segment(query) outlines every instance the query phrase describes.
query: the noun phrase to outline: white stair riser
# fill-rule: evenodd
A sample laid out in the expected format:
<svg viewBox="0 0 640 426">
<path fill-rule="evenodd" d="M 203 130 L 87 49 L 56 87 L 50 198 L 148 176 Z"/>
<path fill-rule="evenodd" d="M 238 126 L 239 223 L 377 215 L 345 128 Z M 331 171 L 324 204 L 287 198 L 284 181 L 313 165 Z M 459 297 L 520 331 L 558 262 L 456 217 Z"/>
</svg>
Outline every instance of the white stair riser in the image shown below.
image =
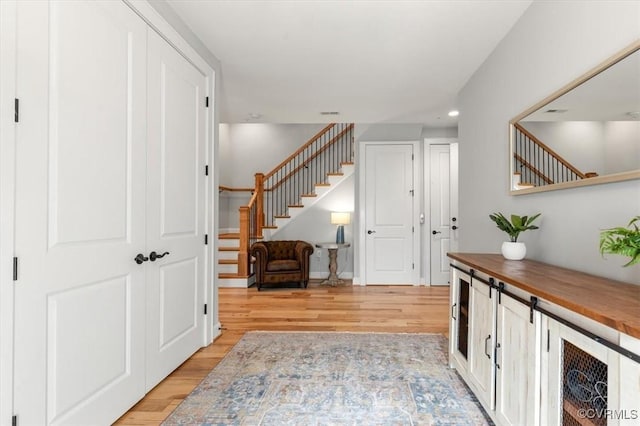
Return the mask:
<svg viewBox="0 0 640 426">
<path fill-rule="evenodd" d="M 236 264 L 218 264 L 217 272 L 220 273 L 237 273 L 238 271 L 238 265 Z"/>
<path fill-rule="evenodd" d="M 255 281 L 255 276 L 252 276 L 248 278 L 218 278 L 218 288 L 247 288 L 251 286 Z"/>
<path fill-rule="evenodd" d="M 238 251 L 218 251 L 218 259 L 223 260 L 237 260 L 238 256 Z"/>
<path fill-rule="evenodd" d="M 239 245 L 239 239 L 218 239 L 218 246 L 221 247 L 238 247 Z"/>
</svg>

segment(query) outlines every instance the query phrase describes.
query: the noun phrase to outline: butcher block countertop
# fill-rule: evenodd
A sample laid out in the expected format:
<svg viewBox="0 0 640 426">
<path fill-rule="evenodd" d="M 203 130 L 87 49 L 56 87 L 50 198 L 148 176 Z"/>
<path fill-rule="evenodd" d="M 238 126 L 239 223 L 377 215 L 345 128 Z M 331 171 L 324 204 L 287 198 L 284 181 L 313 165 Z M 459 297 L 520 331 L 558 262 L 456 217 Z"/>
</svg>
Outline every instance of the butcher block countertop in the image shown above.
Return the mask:
<svg viewBox="0 0 640 426">
<path fill-rule="evenodd" d="M 540 298 L 568 309 L 633 337 L 640 338 L 640 286 L 604 278 L 531 260 L 514 261 L 505 259 L 499 254 L 461 253 L 447 253 L 449 257 L 467 265 L 475 270 L 483 272 L 497 279 L 513 285 Z"/>
</svg>

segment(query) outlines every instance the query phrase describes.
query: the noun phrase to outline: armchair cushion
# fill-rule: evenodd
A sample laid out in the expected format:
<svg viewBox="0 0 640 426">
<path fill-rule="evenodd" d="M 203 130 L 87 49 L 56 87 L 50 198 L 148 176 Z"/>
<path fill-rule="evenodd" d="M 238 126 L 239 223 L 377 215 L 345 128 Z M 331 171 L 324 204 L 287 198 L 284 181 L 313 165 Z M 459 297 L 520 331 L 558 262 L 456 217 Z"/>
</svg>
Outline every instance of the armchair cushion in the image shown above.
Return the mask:
<svg viewBox="0 0 640 426">
<path fill-rule="evenodd" d="M 256 283 L 259 291 L 265 283 L 272 284 L 290 282 L 299 282 L 301 287 L 305 287 L 308 285 L 309 273 L 309 260 L 310 256 L 313 251 L 313 246 L 307 242 L 296 240 L 277 240 L 275 241 L 264 241 L 254 243 L 251 248 L 251 255 L 255 257 L 255 265 Z"/>
</svg>

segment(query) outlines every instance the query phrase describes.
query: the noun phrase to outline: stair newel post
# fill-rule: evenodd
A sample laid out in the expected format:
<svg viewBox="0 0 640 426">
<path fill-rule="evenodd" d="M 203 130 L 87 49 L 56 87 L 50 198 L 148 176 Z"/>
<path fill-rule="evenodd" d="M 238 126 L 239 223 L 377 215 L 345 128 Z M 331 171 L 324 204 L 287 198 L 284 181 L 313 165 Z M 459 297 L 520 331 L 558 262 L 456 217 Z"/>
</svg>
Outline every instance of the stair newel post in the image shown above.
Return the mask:
<svg viewBox="0 0 640 426">
<path fill-rule="evenodd" d="M 264 183 L 265 177 L 263 173 L 255 173 L 255 190 L 257 195 L 256 198 L 256 235 L 253 237 L 258 237 L 262 236 L 262 232 L 264 225 Z"/>
<path fill-rule="evenodd" d="M 239 209 L 240 223 L 239 242 L 238 265 L 238 275 L 245 277 L 249 275 L 249 243 L 250 221 L 250 208 L 247 206 L 241 206 Z"/>
</svg>

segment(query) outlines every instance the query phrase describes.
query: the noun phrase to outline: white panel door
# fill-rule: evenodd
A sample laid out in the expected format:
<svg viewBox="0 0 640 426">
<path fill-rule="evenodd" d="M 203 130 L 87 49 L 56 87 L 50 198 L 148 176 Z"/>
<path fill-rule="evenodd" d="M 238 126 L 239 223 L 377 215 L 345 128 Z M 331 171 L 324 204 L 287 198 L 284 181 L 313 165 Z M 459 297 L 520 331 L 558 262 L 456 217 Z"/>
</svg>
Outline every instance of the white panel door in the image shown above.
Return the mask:
<svg viewBox="0 0 640 426">
<path fill-rule="evenodd" d="M 430 285 L 448 285 L 450 269 L 447 254 L 450 250 L 450 166 L 449 145 L 434 145 L 429 145 L 430 153 L 430 236 Z"/>
<path fill-rule="evenodd" d="M 366 150 L 365 206 L 366 246 L 366 284 L 415 284 L 414 267 L 413 198 L 413 146 L 406 144 L 391 144 L 387 145 L 367 145 Z"/>
<path fill-rule="evenodd" d="M 205 110 L 206 80 L 203 74 L 153 31 L 149 30 L 148 43 L 148 123 L 147 246 L 149 252 L 168 253 L 163 258 L 148 262 L 147 295 L 148 304 L 147 315 L 147 389 L 152 388 L 204 344 L 204 319 L 205 217 L 205 137 L 206 115 Z"/>
<path fill-rule="evenodd" d="M 132 260 L 145 246 L 145 136 L 146 24 L 122 2 L 18 2 L 17 90 L 21 105 L 16 157 L 16 199 L 15 252 L 19 259 L 18 279 L 15 285 L 15 366 L 14 411 L 21 425 L 68 424 L 109 424 L 144 395 L 145 268 Z"/>
</svg>

